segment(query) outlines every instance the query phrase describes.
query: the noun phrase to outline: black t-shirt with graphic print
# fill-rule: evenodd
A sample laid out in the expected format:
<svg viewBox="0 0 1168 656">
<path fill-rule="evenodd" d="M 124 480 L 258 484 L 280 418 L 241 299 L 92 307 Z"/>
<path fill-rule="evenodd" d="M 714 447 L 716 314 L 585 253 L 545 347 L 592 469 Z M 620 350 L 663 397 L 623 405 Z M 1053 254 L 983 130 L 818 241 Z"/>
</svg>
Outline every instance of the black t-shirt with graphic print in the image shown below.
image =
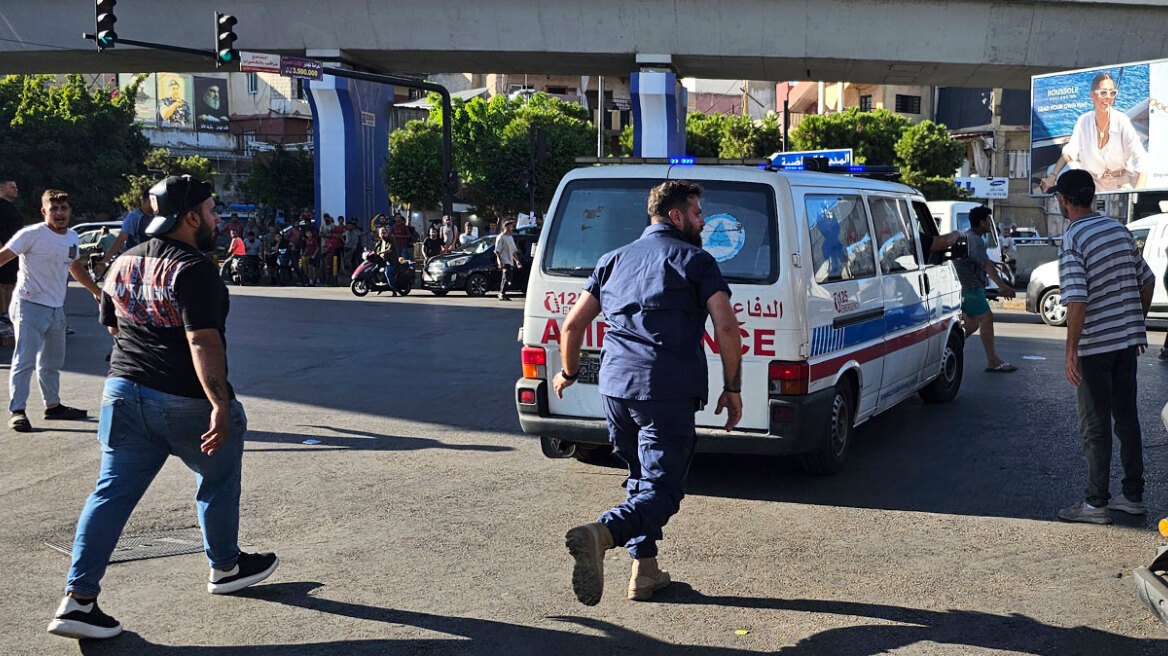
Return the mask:
<svg viewBox="0 0 1168 656">
<path fill-rule="evenodd" d="M 103 286 L 100 320 L 103 325 L 118 327 L 109 376 L 126 378 L 137 383 L 166 393 L 193 398 L 207 398 L 196 373 L 186 334 L 188 330 L 217 329 L 226 347 L 225 323 L 229 308 L 228 291 L 211 261 L 196 249 L 182 242 L 160 237 L 147 241 L 125 252 L 114 263 Z M 228 383 L 228 394 L 234 398 L 234 392 Z"/>
</svg>

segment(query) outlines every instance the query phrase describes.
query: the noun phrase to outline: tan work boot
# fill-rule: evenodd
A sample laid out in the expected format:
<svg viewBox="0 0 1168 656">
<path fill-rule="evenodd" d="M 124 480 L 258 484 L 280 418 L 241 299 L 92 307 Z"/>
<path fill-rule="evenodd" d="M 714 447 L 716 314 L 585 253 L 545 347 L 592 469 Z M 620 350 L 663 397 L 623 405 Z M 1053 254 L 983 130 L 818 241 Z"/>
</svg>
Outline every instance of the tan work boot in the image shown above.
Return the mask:
<svg viewBox="0 0 1168 656">
<path fill-rule="evenodd" d="M 628 600 L 649 600 L 655 592 L 670 585 L 671 580 L 668 572 L 659 569 L 655 558 L 645 558 L 641 559 L 634 559 L 627 592 Z"/>
<path fill-rule="evenodd" d="M 565 534 L 565 544 L 575 561 L 572 578 L 573 589 L 580 603 L 591 606 L 598 604 L 602 596 L 604 579 L 603 570 L 604 553 L 613 547 L 613 539 L 609 530 L 602 523 L 589 523 L 572 528 Z"/>
</svg>

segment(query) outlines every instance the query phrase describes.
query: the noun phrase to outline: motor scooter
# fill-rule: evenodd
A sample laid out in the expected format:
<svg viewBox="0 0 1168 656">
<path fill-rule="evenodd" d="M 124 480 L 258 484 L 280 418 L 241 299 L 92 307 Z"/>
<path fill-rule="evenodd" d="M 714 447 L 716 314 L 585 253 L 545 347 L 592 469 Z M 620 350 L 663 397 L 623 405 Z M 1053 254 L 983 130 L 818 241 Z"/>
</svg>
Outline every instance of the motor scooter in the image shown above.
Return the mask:
<svg viewBox="0 0 1168 656">
<path fill-rule="evenodd" d="M 231 263 L 229 275 L 232 282 L 237 285 L 258 285 L 262 278 L 262 269 L 259 257 L 252 255 L 237 256 Z"/>
<path fill-rule="evenodd" d="M 298 266 L 298 252 L 291 248 L 286 246 L 277 249 L 276 256 L 276 268 L 272 275 L 272 283 L 277 285 L 302 284 L 304 281 L 303 275 Z"/>
<path fill-rule="evenodd" d="M 364 255 L 363 261 L 352 274 L 351 291 L 355 296 L 362 297 L 373 291 L 380 294 L 387 291 L 405 296 L 409 294 L 414 284 L 414 274 L 412 262 L 403 258 L 388 262 L 379 255 L 371 251 L 367 251 Z M 389 269 L 389 278 L 386 273 L 387 265 Z M 388 283 L 391 278 L 394 284 Z"/>
</svg>

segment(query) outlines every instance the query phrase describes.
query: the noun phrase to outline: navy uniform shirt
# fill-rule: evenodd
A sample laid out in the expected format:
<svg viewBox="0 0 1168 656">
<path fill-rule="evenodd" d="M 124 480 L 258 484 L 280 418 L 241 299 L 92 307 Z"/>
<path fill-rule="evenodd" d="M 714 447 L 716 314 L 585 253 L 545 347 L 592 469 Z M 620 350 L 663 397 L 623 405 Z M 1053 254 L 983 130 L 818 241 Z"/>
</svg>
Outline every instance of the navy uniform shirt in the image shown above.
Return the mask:
<svg viewBox="0 0 1168 656">
<path fill-rule="evenodd" d="M 609 326 L 604 336 L 599 377 L 599 392 L 610 397 L 641 400 L 663 400 L 693 398 L 705 402 L 708 396 L 707 365 L 702 339 L 708 314 L 706 306 L 708 299 L 720 290 L 731 295 L 714 258 L 700 247 L 690 244 L 678 229 L 669 224 L 653 224 L 646 228 L 640 239 L 604 255 L 584 288 L 600 301 L 602 311 Z"/>
</svg>

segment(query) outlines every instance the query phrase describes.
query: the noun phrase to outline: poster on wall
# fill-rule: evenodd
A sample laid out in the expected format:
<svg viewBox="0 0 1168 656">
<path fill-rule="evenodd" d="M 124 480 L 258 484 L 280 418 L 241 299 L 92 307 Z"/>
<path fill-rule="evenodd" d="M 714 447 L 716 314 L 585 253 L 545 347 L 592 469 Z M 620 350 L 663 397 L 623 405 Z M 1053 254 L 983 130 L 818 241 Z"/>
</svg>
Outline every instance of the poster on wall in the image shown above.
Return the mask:
<svg viewBox="0 0 1168 656">
<path fill-rule="evenodd" d="M 145 127 L 157 127 L 157 110 L 156 75 L 148 74 L 143 80 L 138 89 L 135 102 L 135 119 Z M 139 74 L 118 74 L 118 84 L 122 89 L 133 83 L 137 78 Z"/>
<path fill-rule="evenodd" d="M 1059 174 L 1070 168 L 1080 168 L 1092 174 L 1098 194 L 1127 193 L 1144 189 L 1164 190 L 1168 188 L 1168 60 L 1157 60 L 1056 73 L 1032 77 L 1032 113 L 1030 191 L 1032 196 L 1050 195 Z"/>
<path fill-rule="evenodd" d="M 195 123 L 199 131 L 209 131 L 221 132 L 229 130 L 228 97 L 227 79 L 197 76 L 193 78 L 196 116 Z"/>
<path fill-rule="evenodd" d="M 158 114 L 160 128 L 183 129 L 189 130 L 193 128 L 193 115 L 190 96 L 192 87 L 190 76 L 170 73 L 158 73 L 157 77 L 158 83 Z"/>
</svg>

